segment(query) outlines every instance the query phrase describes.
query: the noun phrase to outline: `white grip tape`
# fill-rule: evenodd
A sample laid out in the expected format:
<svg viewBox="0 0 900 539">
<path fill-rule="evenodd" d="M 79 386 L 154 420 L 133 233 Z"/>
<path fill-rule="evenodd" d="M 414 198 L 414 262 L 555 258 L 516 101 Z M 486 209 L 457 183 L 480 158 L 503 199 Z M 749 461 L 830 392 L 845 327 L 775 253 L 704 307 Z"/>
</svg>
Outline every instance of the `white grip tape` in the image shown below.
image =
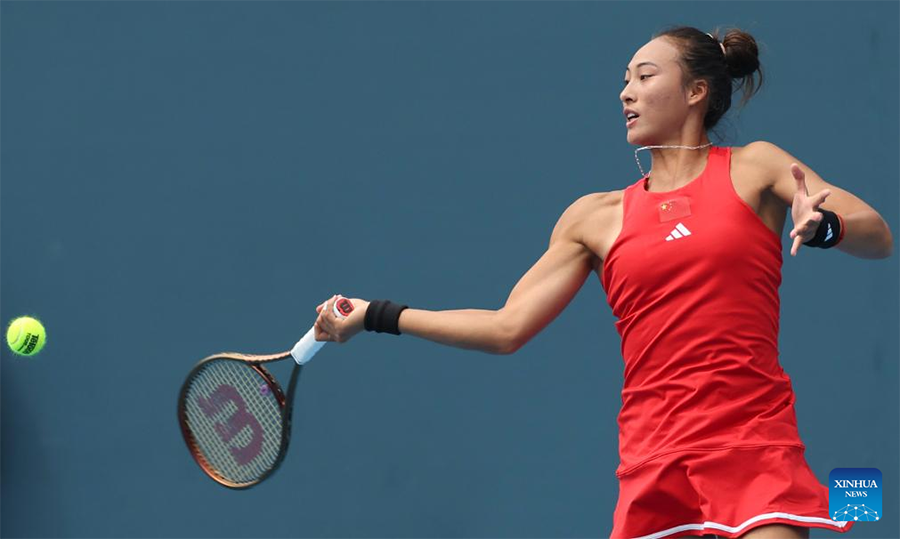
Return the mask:
<svg viewBox="0 0 900 539">
<path fill-rule="evenodd" d="M 315 340 L 315 326 L 312 326 L 306 333 L 293 347 L 291 354 L 297 364 L 302 365 L 309 361 L 328 341 L 319 341 Z M 341 296 L 337 296 L 333 309 L 335 316 L 339 318 L 345 318 L 337 309 L 336 305 L 337 301 Z M 323 305 L 323 310 L 327 305 L 327 300 Z"/>
</svg>

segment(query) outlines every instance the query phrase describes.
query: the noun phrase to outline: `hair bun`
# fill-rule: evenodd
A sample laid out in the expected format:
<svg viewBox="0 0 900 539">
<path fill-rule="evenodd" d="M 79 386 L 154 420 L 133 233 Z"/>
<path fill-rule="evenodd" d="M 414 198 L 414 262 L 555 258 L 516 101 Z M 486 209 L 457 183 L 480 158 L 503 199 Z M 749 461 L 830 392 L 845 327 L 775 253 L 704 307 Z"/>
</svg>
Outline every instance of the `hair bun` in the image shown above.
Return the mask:
<svg viewBox="0 0 900 539">
<path fill-rule="evenodd" d="M 722 42 L 725 49 L 725 60 L 728 67 L 729 75 L 733 78 L 743 78 L 754 73 L 760 68 L 759 51 L 756 41 L 751 35 L 743 31 L 736 29 L 731 29 L 725 36 Z"/>
</svg>

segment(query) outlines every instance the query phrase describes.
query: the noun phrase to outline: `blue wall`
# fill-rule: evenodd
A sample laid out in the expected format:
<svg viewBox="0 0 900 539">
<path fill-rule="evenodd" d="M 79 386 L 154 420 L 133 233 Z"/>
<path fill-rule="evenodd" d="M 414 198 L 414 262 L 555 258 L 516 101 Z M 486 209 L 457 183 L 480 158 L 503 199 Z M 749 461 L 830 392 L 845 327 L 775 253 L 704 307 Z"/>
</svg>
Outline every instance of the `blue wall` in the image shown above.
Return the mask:
<svg viewBox="0 0 900 539">
<path fill-rule="evenodd" d="M 443 346 L 413 337 L 363 333 L 344 345 L 328 345 L 303 374 L 291 450 L 279 474 L 249 492 L 228 491 L 203 476 L 185 449 L 175 418 L 176 392 L 189 368 L 202 356 L 227 349 L 262 353 L 287 349 L 315 321 L 315 306 L 334 293 L 369 299 L 388 297 L 424 309 L 500 308 L 517 280 L 542 255 L 559 213 L 582 194 L 623 188 L 639 178 L 618 102 L 624 67 L 654 32 L 669 24 L 742 27 L 759 39 L 766 84 L 743 111 L 729 112 L 723 146 L 766 139 L 788 150 L 826 179 L 868 201 L 898 233 L 898 4 L 893 2 L 750 3 L 474 2 L 2 2 L 1 321 L 29 312 L 43 318 L 51 340 L 33 360 L 2 354 L 2 535 L 36 537 L 336 537 L 601 537 L 609 534 L 617 493 L 617 424 L 623 366 L 613 316 L 593 274 L 567 310 L 516 354 L 502 357 Z M 898 257 L 866 261 L 835 250 L 804 249 L 790 256 L 787 221 L 782 289 L 781 361 L 797 392 L 797 412 L 808 461 L 823 484 L 834 467 L 878 467 L 884 474 L 884 522 L 856 525 L 852 537 L 896 537 L 898 497 Z"/>
</svg>

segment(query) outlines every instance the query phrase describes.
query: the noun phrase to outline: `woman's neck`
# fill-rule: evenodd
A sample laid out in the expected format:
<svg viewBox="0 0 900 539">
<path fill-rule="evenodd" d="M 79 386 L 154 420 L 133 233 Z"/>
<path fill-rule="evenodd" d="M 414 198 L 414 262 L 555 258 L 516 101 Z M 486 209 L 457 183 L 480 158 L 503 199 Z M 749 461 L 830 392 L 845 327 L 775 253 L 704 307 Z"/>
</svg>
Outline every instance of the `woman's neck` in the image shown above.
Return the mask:
<svg viewBox="0 0 900 539">
<path fill-rule="evenodd" d="M 655 148 L 651 150 L 652 160 L 652 166 L 648 175 L 647 186 L 648 190 L 658 192 L 674 190 L 686 185 L 702 173 L 706 166 L 710 149 L 708 141 L 699 143 L 700 148 L 695 149 L 679 148 Z"/>
</svg>

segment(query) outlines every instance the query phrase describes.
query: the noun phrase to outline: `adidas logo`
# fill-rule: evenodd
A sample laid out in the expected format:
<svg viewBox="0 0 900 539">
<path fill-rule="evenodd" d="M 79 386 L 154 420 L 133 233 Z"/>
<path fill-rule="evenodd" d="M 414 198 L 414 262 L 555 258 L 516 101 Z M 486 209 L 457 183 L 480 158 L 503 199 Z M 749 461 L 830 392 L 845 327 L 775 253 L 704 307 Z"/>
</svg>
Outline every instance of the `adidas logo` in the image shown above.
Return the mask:
<svg viewBox="0 0 900 539">
<path fill-rule="evenodd" d="M 827 232 L 825 240 L 826 241 L 831 239 L 833 235 L 832 230 L 830 223 L 827 223 Z"/>
<path fill-rule="evenodd" d="M 672 240 L 681 238 L 685 236 L 691 235 L 691 233 L 683 224 L 679 222 L 666 238 L 666 241 L 670 241 Z"/>
</svg>

